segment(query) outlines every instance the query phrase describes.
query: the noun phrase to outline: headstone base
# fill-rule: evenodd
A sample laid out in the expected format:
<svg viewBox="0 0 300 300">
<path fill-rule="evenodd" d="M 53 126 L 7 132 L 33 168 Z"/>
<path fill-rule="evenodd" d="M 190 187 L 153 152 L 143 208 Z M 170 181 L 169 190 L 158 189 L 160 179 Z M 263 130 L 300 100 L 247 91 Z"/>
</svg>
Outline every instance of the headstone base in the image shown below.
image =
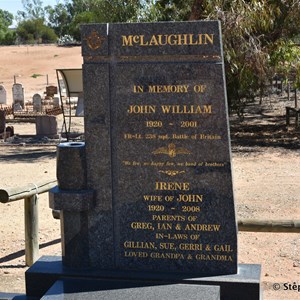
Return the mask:
<svg viewBox="0 0 300 300">
<path fill-rule="evenodd" d="M 44 296 L 51 287 L 58 281 L 68 279 L 73 280 L 80 278 L 80 280 L 96 280 L 99 286 L 121 286 L 129 289 L 135 287 L 159 286 L 176 284 L 191 285 L 220 286 L 220 300 L 237 300 L 241 299 L 246 300 L 258 300 L 262 299 L 262 295 L 260 287 L 260 280 L 261 266 L 252 264 L 238 264 L 238 274 L 195 278 L 178 273 L 146 272 L 107 270 L 76 270 L 63 267 L 61 257 L 49 256 L 45 256 L 40 259 L 30 268 L 26 271 L 26 288 L 27 296 L 40 298 Z M 61 283 L 57 283 L 57 287 Z"/>
<path fill-rule="evenodd" d="M 110 280 L 106 281 L 102 280 L 70 279 L 63 279 L 56 282 L 41 299 L 44 300 L 81 300 L 86 299 L 90 300 L 107 299 L 121 300 L 152 299 L 158 299 L 171 300 L 175 299 L 186 300 L 220 300 L 220 288 L 216 286 L 207 286 L 187 284 L 174 284 L 160 285 L 147 283 L 147 286 L 138 284 L 134 287 L 125 281 L 120 281 L 118 282 Z"/>
</svg>

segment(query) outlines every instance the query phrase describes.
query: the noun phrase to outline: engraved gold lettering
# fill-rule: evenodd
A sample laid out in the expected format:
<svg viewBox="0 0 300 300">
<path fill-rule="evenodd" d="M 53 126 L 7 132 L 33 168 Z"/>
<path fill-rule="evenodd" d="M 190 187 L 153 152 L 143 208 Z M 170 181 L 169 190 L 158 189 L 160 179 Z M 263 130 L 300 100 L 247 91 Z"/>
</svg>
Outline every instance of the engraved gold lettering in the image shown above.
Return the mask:
<svg viewBox="0 0 300 300">
<path fill-rule="evenodd" d="M 202 107 L 199 105 L 161 105 L 161 107 L 162 113 L 167 114 L 211 114 L 212 112 L 212 106 L 210 105 L 203 105 Z"/>
<path fill-rule="evenodd" d="M 179 244 L 179 249 L 182 250 L 186 250 L 190 251 L 188 250 L 197 251 L 202 251 L 203 249 L 203 248 L 202 244 L 194 244 L 186 243 L 183 243 Z"/>
<path fill-rule="evenodd" d="M 178 35 L 172 34 L 167 36 L 168 44 L 169 45 L 173 46 L 177 44 L 177 36 Z"/>
<path fill-rule="evenodd" d="M 157 46 L 174 46 L 179 45 L 177 46 L 187 45 L 192 46 L 214 44 L 214 34 L 203 33 L 195 34 L 189 33 L 184 34 L 163 34 L 153 35 L 149 37 L 145 37 L 144 35 L 127 35 L 129 36 L 121 35 L 122 41 L 122 47 L 131 47 L 135 45 L 142 46 L 152 46 L 150 47 Z"/>
<path fill-rule="evenodd" d="M 185 45 L 189 44 L 187 42 L 187 38 L 188 34 L 179 34 L 178 37 L 178 45 Z"/>
<path fill-rule="evenodd" d="M 199 134 L 199 139 L 215 140 L 220 140 L 222 137 L 219 135 L 213 134 L 215 135 L 205 134 Z"/>
<path fill-rule="evenodd" d="M 127 35 L 129 36 L 122 36 L 122 44 L 123 48 L 125 46 L 133 46 L 133 36 L 131 35 Z"/>
<path fill-rule="evenodd" d="M 161 108 L 161 112 L 165 114 L 212 114 L 212 105 L 202 105 L 204 106 L 198 105 L 161 105 L 160 108 Z M 127 111 L 129 114 L 152 114 L 156 113 L 156 105 L 129 105 L 129 107 Z M 165 90 L 164 91 L 163 86 L 157 86 L 156 88 L 152 88 L 148 90 L 151 92 L 159 93 L 168 92 L 172 92 L 171 87 L 169 90 Z M 183 87 L 179 89 L 177 89 L 178 94 L 179 93 L 185 92 Z M 205 139 L 204 135 L 198 138 Z M 182 125 L 181 127 L 187 127 L 183 125 Z"/>
<path fill-rule="evenodd" d="M 148 257 L 148 253 L 146 252 L 142 252 L 136 251 L 138 252 L 130 251 L 125 251 L 124 253 L 124 257 L 135 257 L 144 258 Z"/>
<path fill-rule="evenodd" d="M 188 45 L 196 45 L 200 44 L 201 46 L 202 42 L 202 39 L 200 39 L 200 36 L 202 36 L 201 34 L 199 35 L 198 36 L 199 39 L 197 40 L 199 41 L 195 40 L 195 36 L 193 34 L 189 34 L 189 40 Z"/>
<path fill-rule="evenodd" d="M 223 167 L 226 165 L 224 163 L 210 162 L 206 162 L 205 165 L 207 167 Z"/>
<path fill-rule="evenodd" d="M 172 224 L 170 223 L 158 223 L 157 226 L 158 224 L 157 229 L 160 230 L 171 230 L 172 228 Z"/>
<path fill-rule="evenodd" d="M 160 239 L 177 240 L 186 240 L 188 239 L 188 235 L 186 234 L 179 234 L 163 233 L 156 233 L 155 237 L 156 239 Z"/>
<path fill-rule="evenodd" d="M 185 138 L 185 140 L 189 139 L 190 136 L 186 134 L 178 134 L 180 135 L 176 134 L 172 134 L 172 139 L 180 139 L 184 140 Z"/>
<path fill-rule="evenodd" d="M 162 46 L 168 45 L 167 44 L 167 42 L 166 35 L 158 35 L 157 38 L 158 40 L 158 44 Z M 164 43 L 162 37 L 164 36 Z"/>
<path fill-rule="evenodd" d="M 158 190 L 181 190 L 188 191 L 190 188 L 190 184 L 187 182 L 156 182 L 155 185 L 155 189 Z"/>
<path fill-rule="evenodd" d="M 198 202 L 202 202 L 203 200 L 203 195 L 195 194 L 179 194 L 179 197 L 177 199 L 178 202 L 193 202 L 197 203 Z"/>
<path fill-rule="evenodd" d="M 159 44 L 157 40 L 157 37 L 154 35 L 153 35 L 150 40 L 149 45 L 150 46 L 159 46 Z"/>
<path fill-rule="evenodd" d="M 140 46 L 147 46 L 148 44 L 148 42 L 145 43 L 144 40 L 144 35 L 141 35 L 140 38 Z"/>
<path fill-rule="evenodd" d="M 208 44 L 209 43 L 213 45 L 214 41 L 214 34 L 210 34 L 210 35 L 208 34 L 203 35 L 205 36 L 204 40 L 204 44 Z"/>
<path fill-rule="evenodd" d="M 136 44 L 140 42 L 140 38 L 142 37 L 139 36 L 133 36 L 133 42 Z"/>
<path fill-rule="evenodd" d="M 160 202 L 163 201 L 162 196 L 160 195 L 144 195 L 143 197 L 145 201 L 156 201 Z"/>
<path fill-rule="evenodd" d="M 233 248 L 232 250 L 231 245 L 226 245 L 227 244 L 223 245 L 214 245 L 213 249 L 216 251 L 221 252 L 233 252 Z"/>
<path fill-rule="evenodd" d="M 171 253 L 155 252 L 151 252 L 150 255 L 151 258 L 160 259 L 173 259 L 177 260 L 179 259 L 183 259 L 185 258 L 183 254 L 175 253 Z"/>
<path fill-rule="evenodd" d="M 187 85 L 152 85 L 148 86 L 148 92 L 151 93 L 188 93 L 188 90 L 189 86 Z"/>
<path fill-rule="evenodd" d="M 159 249 L 162 250 L 175 250 L 176 248 L 175 249 L 175 244 L 173 243 L 165 243 L 161 242 L 160 244 L 159 242 Z"/>
<path fill-rule="evenodd" d="M 173 215 L 152 215 L 152 220 L 155 221 L 178 221 L 176 222 L 181 221 L 186 221 L 186 217 L 185 216 Z"/>
<path fill-rule="evenodd" d="M 136 93 L 143 93 L 144 91 L 144 90 L 143 86 L 139 86 L 138 84 L 138 86 L 134 85 L 133 88 L 133 92 Z"/>
<path fill-rule="evenodd" d="M 214 224 L 187 224 L 184 228 L 184 230 L 197 231 L 219 231 L 220 229 L 220 225 Z"/>
<path fill-rule="evenodd" d="M 156 111 L 156 106 L 154 105 L 130 105 L 128 110 L 127 111 L 128 113 L 133 114 L 148 114 L 155 113 Z"/>
<path fill-rule="evenodd" d="M 202 254 L 198 254 L 194 257 L 198 260 L 208 260 L 225 261 L 230 261 L 232 262 L 233 260 L 231 256 L 225 255 L 214 255 Z"/>
<path fill-rule="evenodd" d="M 141 222 L 132 222 L 131 224 L 131 228 L 134 229 L 150 230 L 154 230 L 154 228 L 152 224 L 153 223 Z"/>
<path fill-rule="evenodd" d="M 194 92 L 197 93 L 204 93 L 206 89 L 206 85 L 195 85 L 193 88 Z"/>
<path fill-rule="evenodd" d="M 124 248 L 139 249 L 155 249 L 155 243 L 153 242 L 147 242 L 131 241 L 125 241 L 123 245 L 124 245 Z"/>
</svg>

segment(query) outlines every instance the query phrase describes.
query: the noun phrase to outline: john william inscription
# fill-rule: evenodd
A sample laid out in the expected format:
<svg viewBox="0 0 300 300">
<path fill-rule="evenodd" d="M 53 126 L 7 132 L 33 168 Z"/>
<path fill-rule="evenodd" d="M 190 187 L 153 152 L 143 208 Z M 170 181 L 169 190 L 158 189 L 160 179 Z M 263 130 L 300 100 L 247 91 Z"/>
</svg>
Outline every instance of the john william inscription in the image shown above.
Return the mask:
<svg viewBox="0 0 300 300">
<path fill-rule="evenodd" d="M 86 101 L 97 105 L 95 98 L 105 103 L 100 105 L 108 108 L 109 113 L 104 109 L 98 118 L 93 111 L 92 117 L 87 113 L 86 131 L 97 123 L 108 131 L 106 137 L 110 144 L 111 157 L 106 159 L 111 167 L 111 199 L 112 203 L 114 267 L 122 269 L 164 271 L 171 271 L 209 275 L 237 273 L 237 247 L 236 226 L 232 186 L 230 152 L 224 75 L 219 22 L 189 22 L 185 23 L 128 24 L 111 24 L 107 30 L 108 36 L 104 37 L 104 24 L 85 25 L 82 31 L 87 43 L 83 47 L 85 78 L 104 75 L 103 79 L 85 80 Z M 93 169 L 104 167 L 96 161 L 102 153 L 88 145 L 91 141 L 87 136 L 87 154 Z M 94 44 L 99 41 L 99 45 L 90 46 L 89 36 L 93 36 Z M 97 202 L 101 205 L 101 187 L 99 187 Z M 107 98 L 98 96 L 97 93 L 105 94 Z M 103 138 L 93 135 L 97 140 Z M 92 85 L 97 81 L 101 84 Z"/>
</svg>

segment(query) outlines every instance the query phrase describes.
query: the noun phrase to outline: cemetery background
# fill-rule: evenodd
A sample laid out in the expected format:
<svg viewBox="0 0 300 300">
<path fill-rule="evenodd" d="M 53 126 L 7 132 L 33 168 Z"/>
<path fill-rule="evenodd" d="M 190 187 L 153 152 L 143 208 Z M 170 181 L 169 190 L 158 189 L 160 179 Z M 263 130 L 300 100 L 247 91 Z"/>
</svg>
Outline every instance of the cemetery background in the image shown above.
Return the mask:
<svg viewBox="0 0 300 300">
<path fill-rule="evenodd" d="M 300 212 L 299 181 L 300 172 L 299 149 L 299 133 L 292 127 L 286 132 L 284 122 L 285 105 L 294 105 L 286 102 L 285 97 L 275 97 L 264 101 L 262 106 L 253 105 L 247 109 L 243 126 L 239 125 L 235 118 L 232 118 L 233 156 L 233 170 L 236 206 L 238 218 L 253 219 L 299 219 Z M 253 233 L 239 232 L 239 263 L 257 263 L 262 265 L 262 275 L 261 279 L 264 290 L 264 299 L 300 299 L 300 294 L 296 291 L 274 291 L 272 287 L 274 283 L 299 283 L 300 267 L 300 234 L 270 233 Z M 46 76 L 30 77 L 34 74 L 49 75 L 50 84 L 56 84 L 55 68 L 81 68 L 81 47 L 63 48 L 53 46 L 1 47 L 0 70 L 0 83 L 6 87 L 8 102 L 12 99 L 11 88 L 15 74 L 18 82 L 22 83 L 25 89 L 25 99 L 31 99 L 34 94 L 45 90 Z M 56 146 L 48 143 L 42 144 L 28 145 L 25 140 L 20 139 L 16 145 L 0 144 L 1 177 L 1 187 L 8 187 L 16 184 L 20 185 L 55 178 L 56 168 Z M 24 292 L 24 246 L 23 203 L 20 201 L 1 205 L 0 232 L 0 292 Z M 59 255 L 60 251 L 59 239 L 60 235 L 59 221 L 53 219 L 48 204 L 48 195 L 44 194 L 40 196 L 40 255 Z M 35 134 L 35 128 L 33 123 L 14 124 L 16 134 Z M 59 128 L 62 120 L 60 115 L 58 118 Z M 254 132 L 255 128 L 260 130 Z"/>
</svg>

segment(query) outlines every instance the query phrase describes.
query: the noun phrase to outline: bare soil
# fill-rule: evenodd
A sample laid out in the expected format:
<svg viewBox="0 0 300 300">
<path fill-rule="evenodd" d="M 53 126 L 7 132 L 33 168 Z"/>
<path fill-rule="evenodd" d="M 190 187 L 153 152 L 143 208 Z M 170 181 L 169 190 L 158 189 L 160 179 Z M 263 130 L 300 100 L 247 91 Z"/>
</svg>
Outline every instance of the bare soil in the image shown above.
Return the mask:
<svg viewBox="0 0 300 300">
<path fill-rule="evenodd" d="M 299 220 L 300 212 L 300 148 L 299 131 L 292 126 L 285 127 L 285 106 L 293 106 L 293 102 L 288 102 L 285 95 L 264 99 L 263 105 L 249 104 L 246 109 L 244 122 L 240 123 L 234 114 L 231 118 L 231 125 L 234 185 L 237 219 Z M 300 233 L 283 233 L 239 232 L 239 263 L 260 264 L 262 268 L 261 279 L 265 299 L 300 299 L 300 292 L 292 289 L 300 284 Z M 55 68 L 80 68 L 82 61 L 79 47 L 71 48 L 59 48 L 55 46 L 46 46 L 24 47 L 1 47 L 0 68 L 0 80 L 7 89 L 9 99 L 15 73 L 21 75 L 19 82 L 23 82 L 28 100 L 35 93 L 45 89 L 45 77 L 34 78 L 30 77 L 33 73 L 48 74 L 52 84 L 56 84 Z M 19 186 L 55 178 L 56 168 L 56 146 L 49 140 L 31 141 L 20 136 L 11 143 L 0 142 L 1 182 L 0 188 Z M 1 211 L 0 226 L 0 292 L 25 292 L 24 274 L 26 270 L 24 254 L 24 205 L 22 200 L 6 204 L 0 204 Z M 48 194 L 41 194 L 39 198 L 40 230 L 40 255 L 60 255 L 60 225 L 58 220 L 53 219 L 48 203 Z M 35 134 L 35 126 L 31 123 L 13 124 L 18 135 Z M 280 289 L 275 291 L 278 282 Z"/>
</svg>

